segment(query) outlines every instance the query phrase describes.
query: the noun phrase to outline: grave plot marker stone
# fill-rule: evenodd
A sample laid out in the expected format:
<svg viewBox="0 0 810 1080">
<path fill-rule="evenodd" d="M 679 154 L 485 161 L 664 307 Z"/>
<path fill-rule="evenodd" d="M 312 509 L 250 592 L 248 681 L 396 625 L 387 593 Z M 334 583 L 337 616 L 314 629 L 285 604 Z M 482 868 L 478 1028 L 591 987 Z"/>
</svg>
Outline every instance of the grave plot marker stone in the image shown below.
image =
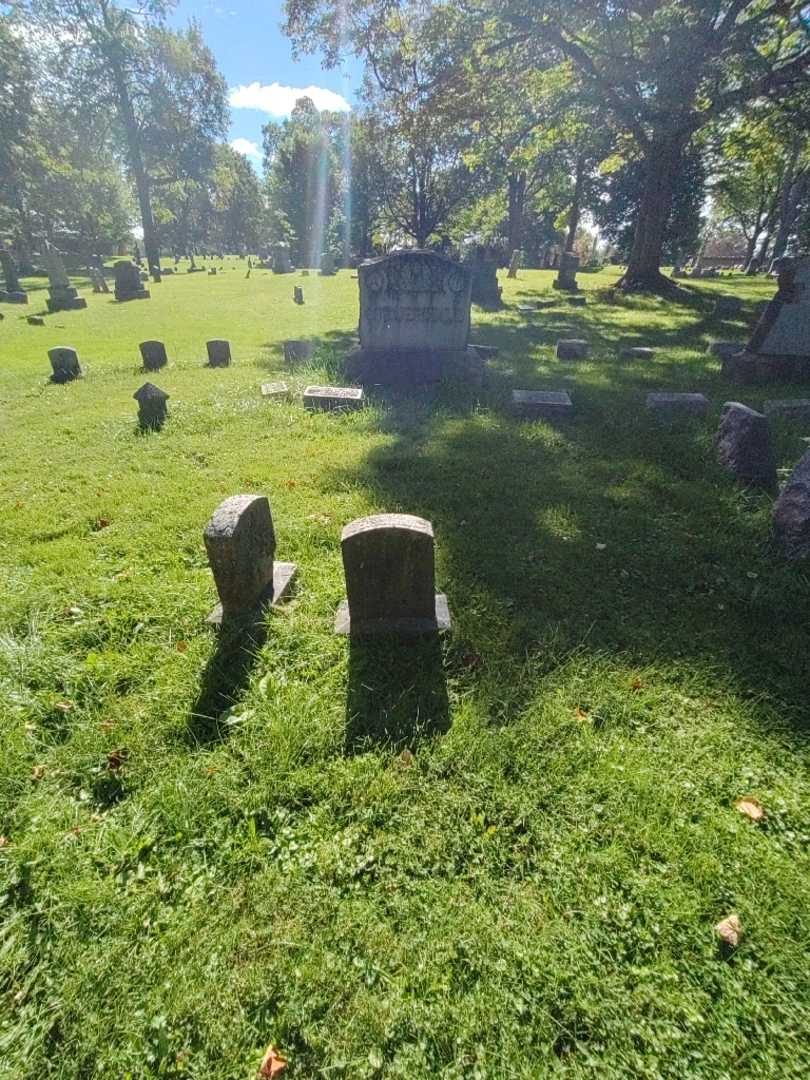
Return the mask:
<svg viewBox="0 0 810 1080">
<path fill-rule="evenodd" d="M 148 340 L 143 342 L 139 346 L 144 370 L 149 371 L 155 371 L 161 369 L 168 363 L 168 359 L 165 345 L 162 341 L 154 340 Z"/>
<path fill-rule="evenodd" d="M 773 525 L 776 542 L 784 555 L 790 559 L 805 558 L 810 555 L 810 450 L 808 450 L 799 461 L 775 503 L 773 514 Z"/>
<path fill-rule="evenodd" d="M 672 420 L 682 417 L 706 417 L 709 405 L 708 399 L 701 393 L 684 393 L 654 392 L 648 394 L 646 400 L 646 408 L 657 417 L 664 420 Z"/>
<path fill-rule="evenodd" d="M 582 339 L 560 339 L 557 343 L 556 352 L 557 358 L 561 360 L 574 360 L 587 358 L 589 351 L 589 346 L 588 342 Z"/>
<path fill-rule="evenodd" d="M 289 389 L 287 383 L 282 381 L 278 381 L 261 384 L 261 395 L 271 399 L 280 400 L 287 400 L 289 397 Z"/>
<path fill-rule="evenodd" d="M 644 359 L 649 360 L 654 358 L 655 352 L 653 348 L 637 346 L 626 347 L 621 350 L 621 357 L 631 359 Z"/>
<path fill-rule="evenodd" d="M 347 598 L 338 608 L 334 628 L 336 633 L 358 638 L 376 636 L 413 637 L 450 629 L 451 623 L 446 597 L 435 590 L 434 533 L 430 522 L 415 516 L 403 514 L 381 514 L 354 520 L 343 529 L 341 543 Z"/>
<path fill-rule="evenodd" d="M 795 398 L 793 399 L 769 400 L 764 402 L 764 412 L 767 417 L 773 416 L 780 420 L 810 423 L 810 399 Z"/>
<path fill-rule="evenodd" d="M 573 292 L 578 291 L 578 285 L 576 279 L 576 274 L 579 268 L 580 262 L 579 256 L 572 251 L 562 252 L 557 276 L 552 284 L 555 289 Z"/>
<path fill-rule="evenodd" d="M 272 271 L 276 274 L 286 274 L 292 272 L 292 268 L 290 250 L 287 245 L 279 244 L 273 246 L 271 258 L 272 260 Z"/>
<path fill-rule="evenodd" d="M 728 402 L 724 404 L 716 440 L 717 455 L 720 464 L 730 471 L 741 484 L 775 492 L 777 484 L 776 463 L 768 421 L 766 416 L 739 402 Z"/>
<path fill-rule="evenodd" d="M 723 374 L 736 382 L 754 384 L 775 381 L 806 381 L 810 376 L 810 254 L 798 257 L 788 257 L 777 260 L 774 265 L 777 273 L 778 290 L 758 321 L 744 350 L 724 363 Z"/>
<path fill-rule="evenodd" d="M 312 358 L 314 351 L 314 346 L 311 341 L 301 340 L 286 340 L 283 345 L 284 351 L 284 362 L 292 366 L 298 363 L 304 363 Z"/>
<path fill-rule="evenodd" d="M 44 249 L 44 253 L 49 281 L 47 306 L 50 313 L 63 310 L 80 310 L 87 307 L 86 299 L 79 297 L 77 288 L 71 286 L 66 270 L 57 250 L 46 240 Z"/>
<path fill-rule="evenodd" d="M 305 407 L 313 411 L 346 411 L 360 409 L 365 405 L 365 397 L 362 388 L 321 386 L 310 385 L 305 388 L 303 394 L 303 400 Z"/>
<path fill-rule="evenodd" d="M 74 348 L 62 346 L 57 346 L 49 349 L 48 354 L 52 370 L 51 381 L 59 384 L 68 382 L 81 377 L 83 373 L 80 364 L 78 354 Z"/>
<path fill-rule="evenodd" d="M 144 288 L 141 272 L 135 262 L 124 260 L 119 260 L 114 264 L 113 269 L 115 277 L 115 298 L 120 302 L 124 302 L 137 299 L 149 299 L 151 295 L 149 290 Z"/>
<path fill-rule="evenodd" d="M 573 415 L 573 403 L 568 393 L 564 391 L 545 391 L 516 389 L 512 391 L 511 411 L 516 417 L 526 419 L 543 419 L 552 421 L 567 419 Z"/>
<path fill-rule="evenodd" d="M 276 539 L 270 506 L 266 497 L 255 495 L 237 495 L 222 501 L 204 529 L 204 541 L 220 601 L 208 617 L 208 622 L 217 625 L 257 618 L 264 606 L 279 604 L 288 592 L 297 571 L 296 563 L 275 561 Z"/>
<path fill-rule="evenodd" d="M 294 286 L 293 298 L 295 303 L 299 305 L 304 305 L 304 297 L 303 288 L 299 286 Z"/>
<path fill-rule="evenodd" d="M 484 245 L 475 245 L 469 255 L 464 261 L 464 265 L 469 269 L 472 276 L 471 295 L 471 302 L 487 308 L 499 308 L 502 304 L 502 289 L 498 282 L 497 272 L 498 268 L 498 260 L 497 251 Z"/>
<path fill-rule="evenodd" d="M 4 275 L 6 303 L 28 304 L 28 296 L 22 287 L 19 276 L 16 263 L 11 253 L 4 245 L 0 244 L 0 265 Z"/>
<path fill-rule="evenodd" d="M 167 402 L 169 395 L 152 383 L 146 382 L 132 395 L 138 404 L 138 418 L 140 427 L 144 429 L 159 430 L 163 425 L 167 417 Z"/>
<path fill-rule="evenodd" d="M 744 346 L 739 343 L 726 341 L 716 341 L 710 343 L 707 350 L 709 354 L 717 357 L 724 362 L 728 359 L 742 352 Z"/>
<path fill-rule="evenodd" d="M 222 339 L 211 339 L 206 344 L 209 367 L 228 367 L 231 363 L 231 358 L 230 341 Z"/>
</svg>

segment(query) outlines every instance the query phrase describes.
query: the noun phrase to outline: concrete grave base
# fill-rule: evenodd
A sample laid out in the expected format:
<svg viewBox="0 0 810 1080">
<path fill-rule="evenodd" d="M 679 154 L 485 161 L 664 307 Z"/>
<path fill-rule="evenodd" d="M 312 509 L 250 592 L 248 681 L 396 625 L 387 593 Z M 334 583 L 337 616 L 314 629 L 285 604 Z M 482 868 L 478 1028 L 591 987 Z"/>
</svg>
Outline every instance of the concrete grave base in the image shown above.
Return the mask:
<svg viewBox="0 0 810 1080">
<path fill-rule="evenodd" d="M 278 605 L 286 598 L 297 574 L 297 563 L 283 562 L 274 561 L 272 590 L 268 588 L 255 609 L 230 618 L 226 621 L 230 623 L 250 622 L 259 620 L 263 612 L 266 608 Z M 215 606 L 206 619 L 207 624 L 222 626 L 224 621 L 222 603 Z"/>
<path fill-rule="evenodd" d="M 435 595 L 435 615 L 434 619 L 402 618 L 389 620 L 379 619 L 352 623 L 347 600 L 341 601 L 335 617 L 334 632 L 339 635 L 350 635 L 354 637 L 378 637 L 387 635 L 401 637 L 417 637 L 451 630 L 451 619 L 446 595 L 440 593 Z"/>
<path fill-rule="evenodd" d="M 354 350 L 347 359 L 347 371 L 352 379 L 365 385 L 376 385 L 396 387 L 410 387 L 441 382 L 445 379 L 455 379 L 480 385 L 484 375 L 484 358 L 476 347 L 471 346 L 462 349 L 382 351 L 359 348 Z"/>
<path fill-rule="evenodd" d="M 564 391 L 540 391 L 515 389 L 512 393 L 511 410 L 516 417 L 528 419 L 540 419 L 555 420 L 566 419 L 573 415 L 573 404 L 568 393 Z"/>
</svg>

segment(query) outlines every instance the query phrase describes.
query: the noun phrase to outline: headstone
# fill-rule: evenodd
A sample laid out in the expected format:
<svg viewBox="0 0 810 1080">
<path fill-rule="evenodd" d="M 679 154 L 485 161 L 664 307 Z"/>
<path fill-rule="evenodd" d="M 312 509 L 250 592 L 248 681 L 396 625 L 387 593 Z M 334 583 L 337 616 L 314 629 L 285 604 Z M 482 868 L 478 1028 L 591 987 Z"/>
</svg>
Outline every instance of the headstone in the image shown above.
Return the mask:
<svg viewBox="0 0 810 1080">
<path fill-rule="evenodd" d="M 301 276 L 304 277 L 309 277 L 311 272 L 307 269 L 302 269 L 301 272 Z"/>
<path fill-rule="evenodd" d="M 553 283 L 553 287 L 560 290 L 571 291 L 577 291 L 578 286 L 576 279 L 576 274 L 579 268 L 580 260 L 578 255 L 571 251 L 562 252 L 558 274 Z"/>
<path fill-rule="evenodd" d="M 119 260 L 114 264 L 113 269 L 115 277 L 115 299 L 122 302 L 138 299 L 150 299 L 150 292 L 143 287 L 141 272 L 135 262 L 124 260 Z"/>
<path fill-rule="evenodd" d="M 289 588 L 297 570 L 294 563 L 274 562 L 276 540 L 270 506 L 266 497 L 255 495 L 238 495 L 226 499 L 213 514 L 204 531 L 204 541 L 220 601 L 208 617 L 209 623 L 218 624 L 254 618 L 265 605 L 280 603 Z"/>
<path fill-rule="evenodd" d="M 304 406 L 313 411 L 346 411 L 362 408 L 366 402 L 362 388 L 348 387 L 314 386 L 305 387 L 303 394 Z"/>
<path fill-rule="evenodd" d="M 507 277 L 510 279 L 516 279 L 518 276 L 518 272 L 522 265 L 523 259 L 523 251 L 516 249 L 512 252 Z"/>
<path fill-rule="evenodd" d="M 810 423 L 810 399 L 793 398 L 795 399 L 767 400 L 764 404 L 764 412 L 767 417 L 773 416 L 780 420 Z"/>
<path fill-rule="evenodd" d="M 765 383 L 773 381 L 806 381 L 810 376 L 810 254 L 793 258 L 783 258 L 773 263 L 777 274 L 778 291 L 761 316 L 744 350 L 724 367 L 724 374 L 740 383 Z"/>
<path fill-rule="evenodd" d="M 213 367 L 226 367 L 230 365 L 231 361 L 231 357 L 230 344 L 228 340 L 218 339 L 208 340 L 206 344 L 208 359 L 208 366 Z"/>
<path fill-rule="evenodd" d="M 415 249 L 400 251 L 388 256 L 364 262 L 359 268 L 360 320 L 359 328 L 360 346 L 349 358 L 349 370 L 353 378 L 362 383 L 409 386 L 436 382 L 446 377 L 481 378 L 482 360 L 469 348 L 471 275 L 465 267 L 434 252 Z"/>
<path fill-rule="evenodd" d="M 218 270 L 217 272 L 217 268 L 210 268 L 208 271 L 208 275 L 211 276 L 217 276 Z"/>
<path fill-rule="evenodd" d="M 621 352 L 622 357 L 630 359 L 643 359 L 648 360 L 653 359 L 655 352 L 654 348 L 636 346 L 634 347 L 624 347 Z"/>
<path fill-rule="evenodd" d="M 484 245 L 476 245 L 464 262 L 472 275 L 471 296 L 471 302 L 487 308 L 496 308 L 501 306 L 502 300 L 502 289 L 498 282 L 497 272 L 498 268 L 498 255 L 496 251 Z"/>
<path fill-rule="evenodd" d="M 45 326 L 45 321 L 43 317 L 31 315 L 27 317 L 27 321 L 30 325 L 39 326 Z"/>
<path fill-rule="evenodd" d="M 805 558 L 810 554 L 810 449 L 801 458 L 775 502 L 773 513 L 773 523 L 776 542 L 785 556 L 791 559 Z"/>
<path fill-rule="evenodd" d="M 289 389 L 287 383 L 282 381 L 278 381 L 261 384 L 261 394 L 265 397 L 278 400 L 287 400 L 289 397 Z"/>
<path fill-rule="evenodd" d="M 723 408 L 716 441 L 718 461 L 732 473 L 739 482 L 745 485 L 771 491 L 776 489 L 776 464 L 767 417 L 743 404 L 736 402 L 726 402 Z"/>
<path fill-rule="evenodd" d="M 568 393 L 564 391 L 540 391 L 515 389 L 512 393 L 512 413 L 521 418 L 555 420 L 566 419 L 573 415 L 573 404 Z"/>
<path fill-rule="evenodd" d="M 64 383 L 83 376 L 77 352 L 71 347 L 57 346 L 49 349 L 48 354 L 52 369 L 51 381 L 58 383 Z"/>
<path fill-rule="evenodd" d="M 587 305 L 587 297 L 580 295 L 578 296 L 570 296 L 566 298 L 569 305 L 573 307 L 583 307 Z"/>
<path fill-rule="evenodd" d="M 589 349 L 589 345 L 587 341 L 580 339 L 562 339 L 557 342 L 556 353 L 558 359 L 563 360 L 585 359 L 588 355 Z"/>
<path fill-rule="evenodd" d="M 286 340 L 283 345 L 285 363 L 292 365 L 305 362 L 311 359 L 314 351 L 314 346 L 311 341 L 301 340 Z"/>
<path fill-rule="evenodd" d="M 87 304 L 86 299 L 79 297 L 77 288 L 71 286 L 63 263 L 55 247 L 46 240 L 44 253 L 49 281 L 47 305 L 49 312 L 54 312 L 64 310 L 78 310 L 86 308 Z"/>
<path fill-rule="evenodd" d="M 724 319 L 732 319 L 738 317 L 742 311 L 742 299 L 732 296 L 720 296 L 716 301 L 713 314 L 715 318 Z"/>
<path fill-rule="evenodd" d="M 293 297 L 295 303 L 299 305 L 304 305 L 304 296 L 302 287 L 298 286 L 294 286 L 294 290 Z"/>
<path fill-rule="evenodd" d="M 701 393 L 684 393 L 654 392 L 648 394 L 646 400 L 646 408 L 660 418 L 667 420 L 675 419 L 679 417 L 703 417 L 707 415 L 709 404 L 708 399 Z"/>
<path fill-rule="evenodd" d="M 142 358 L 144 370 L 151 371 L 155 371 L 165 367 L 168 361 L 165 345 L 163 342 L 155 340 L 149 340 L 141 343 L 139 347 Z"/>
<path fill-rule="evenodd" d="M 138 417 L 141 428 L 159 430 L 164 424 L 167 414 L 166 402 L 169 395 L 152 383 L 147 382 L 136 391 L 133 396 L 138 404 Z"/>
<path fill-rule="evenodd" d="M 161 283 L 162 279 L 162 272 L 160 267 L 157 263 L 150 266 L 150 272 L 154 283 Z"/>
<path fill-rule="evenodd" d="M 10 251 L 0 244 L 0 263 L 3 273 L 5 285 L 5 291 L 8 296 L 7 302 L 16 303 L 28 303 L 28 297 L 21 284 L 16 264 Z"/>
<path fill-rule="evenodd" d="M 418 517 L 402 514 L 383 514 L 358 519 L 347 525 L 342 532 L 341 543 L 347 598 L 339 607 L 335 621 L 335 632 L 356 637 L 379 636 L 417 636 L 431 634 L 450 628 L 450 617 L 445 595 L 435 592 L 434 535 L 430 522 Z"/>
<path fill-rule="evenodd" d="M 103 272 L 97 268 L 91 268 L 90 275 L 94 293 L 98 294 L 109 293 L 110 290 Z"/>
<path fill-rule="evenodd" d="M 280 244 L 273 247 L 272 252 L 272 269 L 275 274 L 283 274 L 290 273 L 292 269 L 289 246 Z"/>
<path fill-rule="evenodd" d="M 335 269 L 335 262 L 333 254 L 330 252 L 325 252 L 321 254 L 320 275 L 323 276 L 334 276 L 336 272 Z"/>
</svg>

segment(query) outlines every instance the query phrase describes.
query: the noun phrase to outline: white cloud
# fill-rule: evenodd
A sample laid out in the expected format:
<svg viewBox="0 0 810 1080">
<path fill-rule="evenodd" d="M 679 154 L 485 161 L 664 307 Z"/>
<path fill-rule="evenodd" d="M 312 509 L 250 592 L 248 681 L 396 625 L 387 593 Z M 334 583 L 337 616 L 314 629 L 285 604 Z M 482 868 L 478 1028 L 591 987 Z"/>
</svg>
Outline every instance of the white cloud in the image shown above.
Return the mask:
<svg viewBox="0 0 810 1080">
<path fill-rule="evenodd" d="M 233 150 L 245 156 L 260 159 L 262 155 L 257 144 L 243 137 L 239 137 L 232 140 L 230 145 Z"/>
<path fill-rule="evenodd" d="M 232 107 L 258 110 L 277 117 L 289 116 L 296 102 L 300 97 L 309 97 L 319 110 L 348 112 L 352 108 L 343 96 L 328 89 L 312 85 L 302 88 L 281 85 L 277 83 L 262 85 L 258 81 L 246 86 L 241 85 L 230 89 L 229 100 Z"/>
</svg>

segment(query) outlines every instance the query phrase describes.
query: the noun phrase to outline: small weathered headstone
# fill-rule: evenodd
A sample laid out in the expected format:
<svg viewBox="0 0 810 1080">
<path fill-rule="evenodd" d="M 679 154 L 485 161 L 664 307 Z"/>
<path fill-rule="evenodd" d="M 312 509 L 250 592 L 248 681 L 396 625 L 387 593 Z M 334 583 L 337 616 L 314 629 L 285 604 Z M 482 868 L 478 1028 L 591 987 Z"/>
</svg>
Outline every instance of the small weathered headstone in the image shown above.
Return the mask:
<svg viewBox="0 0 810 1080">
<path fill-rule="evenodd" d="M 344 411 L 362 408 L 365 403 L 363 388 L 346 387 L 314 386 L 305 387 L 303 394 L 303 403 L 308 409 L 316 411 Z"/>
<path fill-rule="evenodd" d="M 310 273 L 309 269 L 302 269 L 301 272 L 301 276 L 304 277 L 309 277 Z"/>
<path fill-rule="evenodd" d="M 289 396 L 289 389 L 287 383 L 282 381 L 278 381 L 261 384 L 261 392 L 262 396 L 273 399 L 282 400 L 286 400 Z"/>
<path fill-rule="evenodd" d="M 159 430 L 163 425 L 167 416 L 167 409 L 166 402 L 169 395 L 152 383 L 146 382 L 132 395 L 138 404 L 138 415 L 139 423 L 142 429 Z"/>
<path fill-rule="evenodd" d="M 538 309 L 537 304 L 529 304 L 524 303 L 516 305 L 516 310 L 521 314 L 527 316 L 532 316 L 536 314 Z"/>
<path fill-rule="evenodd" d="M 654 392 L 648 394 L 646 400 L 647 409 L 662 419 L 674 419 L 680 416 L 695 417 L 705 417 L 709 407 L 708 399 L 701 393 L 684 393 Z"/>
<path fill-rule="evenodd" d="M 4 245 L 0 242 L 0 264 L 2 268 L 5 284 L 6 302 L 28 304 L 28 294 L 23 290 L 20 280 L 17 265 L 11 253 Z"/>
<path fill-rule="evenodd" d="M 727 402 L 723 407 L 716 441 L 718 461 L 732 473 L 739 482 L 747 486 L 761 488 L 767 491 L 775 491 L 777 482 L 775 457 L 767 417 L 740 402 Z"/>
<path fill-rule="evenodd" d="M 587 341 L 580 339 L 560 339 L 557 343 L 556 352 L 557 358 L 561 360 L 568 360 L 583 359 L 588 356 L 589 346 Z"/>
<path fill-rule="evenodd" d="M 58 383 L 66 383 L 82 376 L 82 371 L 76 350 L 69 347 L 57 346 L 49 349 L 48 354 L 52 369 L 51 381 Z"/>
<path fill-rule="evenodd" d="M 653 359 L 655 352 L 654 348 L 635 346 L 633 347 L 626 347 L 622 349 L 621 356 L 630 359 Z"/>
<path fill-rule="evenodd" d="M 302 287 L 298 286 L 294 286 L 294 291 L 293 298 L 295 303 L 299 305 L 304 305 L 304 296 Z"/>
<path fill-rule="evenodd" d="M 276 540 L 270 506 L 266 497 L 255 495 L 237 495 L 226 499 L 213 514 L 204 531 L 204 541 L 220 601 L 207 620 L 215 624 L 254 618 L 265 605 L 279 603 L 289 589 L 297 569 L 294 563 L 274 562 Z"/>
<path fill-rule="evenodd" d="M 358 637 L 387 635 L 394 636 L 415 636 L 433 634 L 450 628 L 450 616 L 445 595 L 435 592 L 434 534 L 430 522 L 416 516 L 401 514 L 381 514 L 354 520 L 343 529 L 341 543 L 347 598 L 339 607 L 335 621 L 335 633 Z"/>
<path fill-rule="evenodd" d="M 334 276 L 336 272 L 334 256 L 331 252 L 325 252 L 321 254 L 320 268 L 319 272 L 321 276 Z"/>
<path fill-rule="evenodd" d="M 570 418 L 573 414 L 573 404 L 568 393 L 564 391 L 544 391 L 515 389 L 512 393 L 512 401 L 511 406 L 513 414 L 521 418 L 555 420 Z"/>
<path fill-rule="evenodd" d="M 103 272 L 98 267 L 91 268 L 90 275 L 94 293 L 97 294 L 109 293 L 110 290 Z"/>
<path fill-rule="evenodd" d="M 283 244 L 276 244 L 272 250 L 272 269 L 275 274 L 284 274 L 292 272 L 292 268 L 290 250 L 288 246 Z"/>
<path fill-rule="evenodd" d="M 796 421 L 810 424 L 810 399 L 795 398 L 793 399 L 769 400 L 764 402 L 764 412 L 766 416 L 788 421 Z"/>
<path fill-rule="evenodd" d="M 774 505 L 773 524 L 776 541 L 784 554 L 790 559 L 804 558 L 810 555 L 810 451 L 808 449 L 799 461 L 781 492 Z"/>
<path fill-rule="evenodd" d="M 135 299 L 149 299 L 151 294 L 148 289 L 143 288 L 143 281 L 141 272 L 135 263 L 127 260 L 119 260 L 114 264 L 113 269 L 115 277 L 115 297 L 120 303 Z"/>
<path fill-rule="evenodd" d="M 476 244 L 469 252 L 464 260 L 464 264 L 471 273 L 471 301 L 483 307 L 492 308 L 500 307 L 502 302 L 502 290 L 497 277 L 499 253 L 497 249 L 481 244 Z"/>
<path fill-rule="evenodd" d="M 167 365 L 168 361 L 165 345 L 163 342 L 155 340 L 149 340 L 141 343 L 139 347 L 142 358 L 144 370 L 151 371 L 156 371 Z"/>
<path fill-rule="evenodd" d="M 285 363 L 292 365 L 305 362 L 311 359 L 314 351 L 314 346 L 313 342 L 304 340 L 288 340 L 284 342 L 284 357 Z"/>
<path fill-rule="evenodd" d="M 34 316 L 32 315 L 27 317 L 27 321 L 30 325 L 39 326 L 45 326 L 45 320 L 40 316 Z"/>
<path fill-rule="evenodd" d="M 572 251 L 562 252 L 557 276 L 552 284 L 555 289 L 575 292 L 579 288 L 576 279 L 576 274 L 579 268 L 580 262 L 579 256 Z"/>
<path fill-rule="evenodd" d="M 213 367 L 226 367 L 230 365 L 231 361 L 231 357 L 230 344 L 228 340 L 220 339 L 211 339 L 206 344 L 208 359 L 208 366 Z"/>
</svg>

